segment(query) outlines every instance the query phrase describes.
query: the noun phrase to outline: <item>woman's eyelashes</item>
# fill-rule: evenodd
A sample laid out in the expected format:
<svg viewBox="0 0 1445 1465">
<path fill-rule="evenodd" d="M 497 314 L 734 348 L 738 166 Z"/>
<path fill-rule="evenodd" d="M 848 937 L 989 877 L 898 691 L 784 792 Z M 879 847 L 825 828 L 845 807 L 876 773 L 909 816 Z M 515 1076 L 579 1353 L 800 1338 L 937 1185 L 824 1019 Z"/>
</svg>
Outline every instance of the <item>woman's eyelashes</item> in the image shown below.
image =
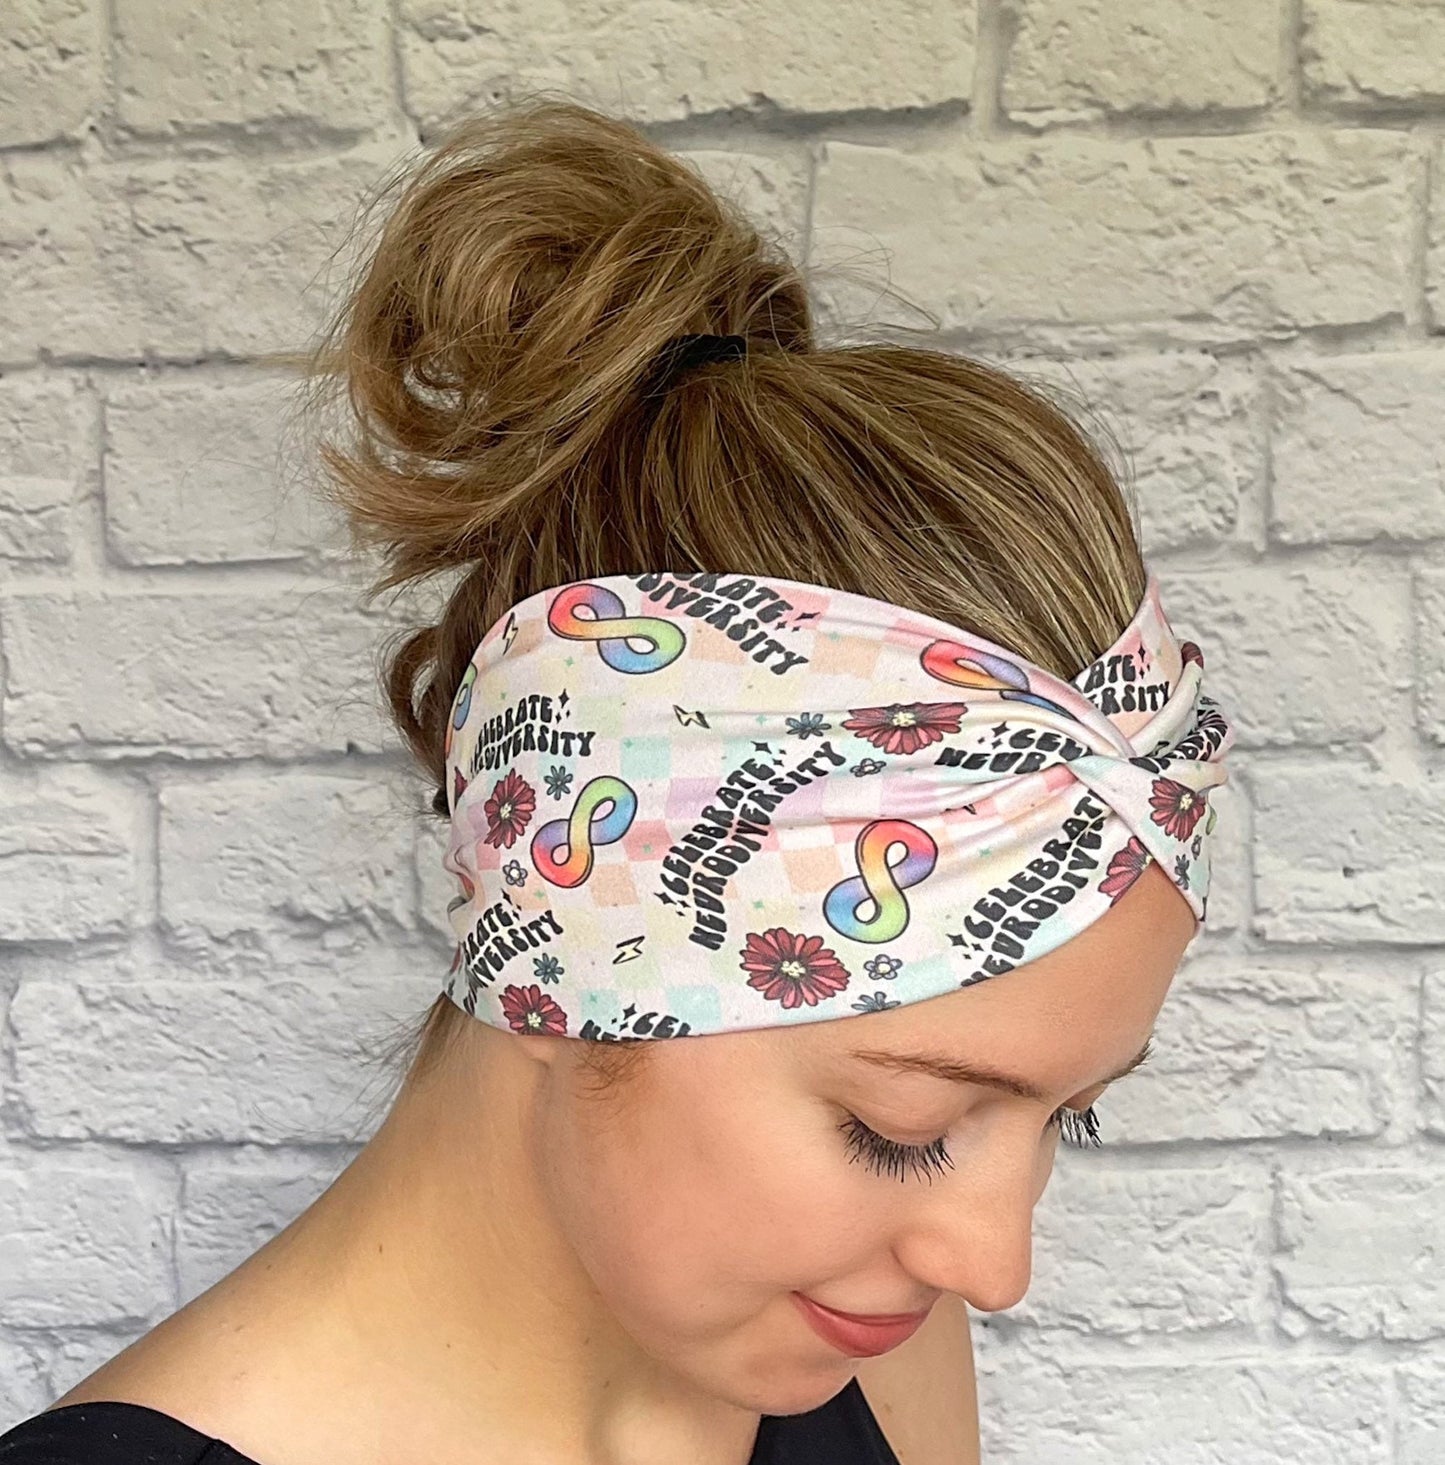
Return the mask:
<svg viewBox="0 0 1445 1465">
<path fill-rule="evenodd" d="M 846 1137 L 850 1160 L 863 1163 L 877 1174 L 906 1179 L 911 1172 L 916 1179 L 940 1174 L 954 1165 L 943 1136 L 923 1146 L 901 1144 L 878 1134 L 855 1115 L 850 1114 L 839 1127 Z M 1059 1126 L 1065 1143 L 1078 1148 L 1096 1148 L 1101 1145 L 1095 1108 L 1092 1104 L 1082 1112 L 1063 1105 L 1050 1116 L 1046 1126 Z"/>
<path fill-rule="evenodd" d="M 931 1182 L 932 1176 L 954 1166 L 943 1137 L 925 1146 L 904 1145 L 881 1136 L 855 1116 L 850 1114 L 840 1127 L 846 1138 L 850 1160 L 863 1163 L 880 1175 L 896 1175 L 899 1180 L 906 1179 L 909 1169 L 918 1177 L 927 1175 Z"/>
<path fill-rule="evenodd" d="M 1060 1125 L 1064 1142 L 1078 1148 L 1098 1148 L 1103 1142 L 1098 1133 L 1098 1117 L 1094 1105 L 1090 1104 L 1087 1108 L 1081 1111 L 1062 1106 L 1052 1114 L 1048 1123 Z"/>
</svg>

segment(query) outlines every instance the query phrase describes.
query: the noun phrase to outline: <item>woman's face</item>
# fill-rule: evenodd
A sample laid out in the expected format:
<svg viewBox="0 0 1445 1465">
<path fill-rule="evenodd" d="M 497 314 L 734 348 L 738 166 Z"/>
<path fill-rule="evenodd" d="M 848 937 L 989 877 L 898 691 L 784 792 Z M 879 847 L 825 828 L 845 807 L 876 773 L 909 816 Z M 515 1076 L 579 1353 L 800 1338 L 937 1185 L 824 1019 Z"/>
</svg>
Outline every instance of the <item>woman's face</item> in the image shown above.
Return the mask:
<svg viewBox="0 0 1445 1465">
<path fill-rule="evenodd" d="M 1021 1301 L 1031 1278 L 1031 1215 L 1050 1177 L 1060 1133 L 1049 1117 L 1061 1104 L 1084 1110 L 1144 1046 L 1196 924 L 1188 905 L 1153 861 L 1110 911 L 1061 947 L 1004 975 L 930 1000 L 849 1019 L 653 1043 L 619 1095 L 598 1101 L 582 1092 L 587 1076 L 565 1057 L 540 1117 L 541 1180 L 560 1227 L 601 1296 L 641 1349 L 709 1392 L 765 1413 L 810 1409 L 841 1387 L 858 1362 L 813 1332 L 792 1294 L 796 1291 L 843 1312 L 893 1314 L 923 1310 L 946 1291 L 987 1312 Z M 898 1068 L 887 1057 L 912 1052 L 990 1068 L 1038 1088 L 1038 1098 Z M 895 1146 L 918 1146 L 919 1156 L 869 1164 L 860 1122 Z"/>
</svg>

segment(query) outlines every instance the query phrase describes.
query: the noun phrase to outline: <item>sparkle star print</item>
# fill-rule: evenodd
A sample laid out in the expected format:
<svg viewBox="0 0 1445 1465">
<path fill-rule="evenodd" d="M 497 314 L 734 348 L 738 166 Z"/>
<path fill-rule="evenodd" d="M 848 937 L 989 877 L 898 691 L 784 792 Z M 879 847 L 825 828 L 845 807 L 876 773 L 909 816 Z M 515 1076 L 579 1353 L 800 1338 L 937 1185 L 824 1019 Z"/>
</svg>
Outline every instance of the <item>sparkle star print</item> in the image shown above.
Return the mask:
<svg viewBox="0 0 1445 1465">
<path fill-rule="evenodd" d="M 857 1015 L 935 996 L 999 976 L 1058 946 L 1107 911 L 1155 859 L 1201 921 L 1206 913 L 1217 788 L 1235 732 L 1220 707 L 1202 692 L 1203 653 L 1168 626 L 1154 575 L 1135 616 L 1114 645 L 1069 681 L 948 623 L 881 601 L 822 586 L 739 574 L 657 573 L 600 577 L 549 589 L 515 604 L 485 634 L 457 691 L 445 739 L 451 827 L 444 863 L 458 889 L 447 913 L 458 944 L 445 992 L 469 1013 L 506 1030 L 599 1039 L 679 1037 Z"/>
</svg>

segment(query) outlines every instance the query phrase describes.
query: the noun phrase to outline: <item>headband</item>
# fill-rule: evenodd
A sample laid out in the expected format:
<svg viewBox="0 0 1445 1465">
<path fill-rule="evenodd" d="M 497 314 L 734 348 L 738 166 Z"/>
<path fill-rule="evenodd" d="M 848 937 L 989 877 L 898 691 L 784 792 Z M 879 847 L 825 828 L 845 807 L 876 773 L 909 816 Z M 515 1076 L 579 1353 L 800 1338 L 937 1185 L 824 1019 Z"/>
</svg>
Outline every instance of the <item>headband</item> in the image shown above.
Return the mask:
<svg viewBox="0 0 1445 1465">
<path fill-rule="evenodd" d="M 517 602 L 485 632 L 454 699 L 444 747 L 452 831 L 443 862 L 461 888 L 447 913 L 458 944 L 444 990 L 467 1013 L 507 1030 L 606 1040 L 699 1035 L 858 1015 L 925 999 L 998 976 L 1057 947 L 1108 911 L 1154 858 L 1202 922 L 1206 910 L 1214 813 L 1207 792 L 1228 779 L 1221 760 L 1235 729 L 1201 688 L 1203 653 L 1171 632 L 1152 571 L 1143 601 L 1119 640 L 1070 682 L 944 620 L 828 586 L 730 573 L 608 575 L 551 588 Z"/>
</svg>

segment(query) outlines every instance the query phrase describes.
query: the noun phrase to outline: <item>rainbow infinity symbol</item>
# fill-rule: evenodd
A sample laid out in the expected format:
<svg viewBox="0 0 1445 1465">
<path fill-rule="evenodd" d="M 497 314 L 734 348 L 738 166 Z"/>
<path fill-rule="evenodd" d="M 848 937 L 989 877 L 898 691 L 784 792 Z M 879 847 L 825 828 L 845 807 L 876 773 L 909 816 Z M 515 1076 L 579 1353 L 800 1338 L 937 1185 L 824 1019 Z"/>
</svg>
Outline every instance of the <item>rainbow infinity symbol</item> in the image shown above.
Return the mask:
<svg viewBox="0 0 1445 1465">
<path fill-rule="evenodd" d="M 647 674 L 664 668 L 680 656 L 687 642 L 681 627 L 671 621 L 655 617 L 628 615 L 620 597 L 605 587 L 590 582 L 567 587 L 557 594 L 548 611 L 548 628 L 564 638 L 595 641 L 599 655 L 613 670 L 628 674 Z M 628 645 L 628 639 L 642 639 L 651 643 L 651 650 L 641 654 Z M 580 618 L 576 612 L 582 606 L 592 611 L 593 619 Z"/>
<path fill-rule="evenodd" d="M 552 820 L 540 826 L 533 837 L 530 848 L 533 862 L 539 873 L 552 884 L 565 888 L 577 886 L 587 879 L 593 868 L 595 848 L 615 842 L 625 834 L 632 824 L 639 804 L 634 790 L 620 778 L 604 775 L 592 779 L 580 790 L 569 816 Z M 599 818 L 595 817 L 597 809 L 610 800 L 613 808 Z M 557 857 L 557 851 L 564 848 L 568 851 L 560 861 Z"/>
<path fill-rule="evenodd" d="M 1053 713 L 1074 719 L 1076 714 L 1031 690 L 1028 676 L 1024 669 L 1011 659 L 984 651 L 977 647 L 945 639 L 931 641 L 921 654 L 920 663 L 925 671 L 946 684 L 995 693 L 1003 699 L 1030 703 Z"/>
<path fill-rule="evenodd" d="M 854 940 L 886 943 L 902 934 L 909 920 L 908 904 L 901 892 L 925 879 L 935 867 L 938 845 L 926 831 L 904 819 L 875 820 L 860 831 L 855 844 L 855 858 L 860 874 L 843 880 L 829 890 L 823 902 L 824 917 L 834 929 Z M 901 843 L 905 851 L 898 863 L 890 866 L 886 855 L 890 848 Z M 858 911 L 868 899 L 874 902 L 875 913 L 866 920 L 859 919 Z"/>
</svg>

